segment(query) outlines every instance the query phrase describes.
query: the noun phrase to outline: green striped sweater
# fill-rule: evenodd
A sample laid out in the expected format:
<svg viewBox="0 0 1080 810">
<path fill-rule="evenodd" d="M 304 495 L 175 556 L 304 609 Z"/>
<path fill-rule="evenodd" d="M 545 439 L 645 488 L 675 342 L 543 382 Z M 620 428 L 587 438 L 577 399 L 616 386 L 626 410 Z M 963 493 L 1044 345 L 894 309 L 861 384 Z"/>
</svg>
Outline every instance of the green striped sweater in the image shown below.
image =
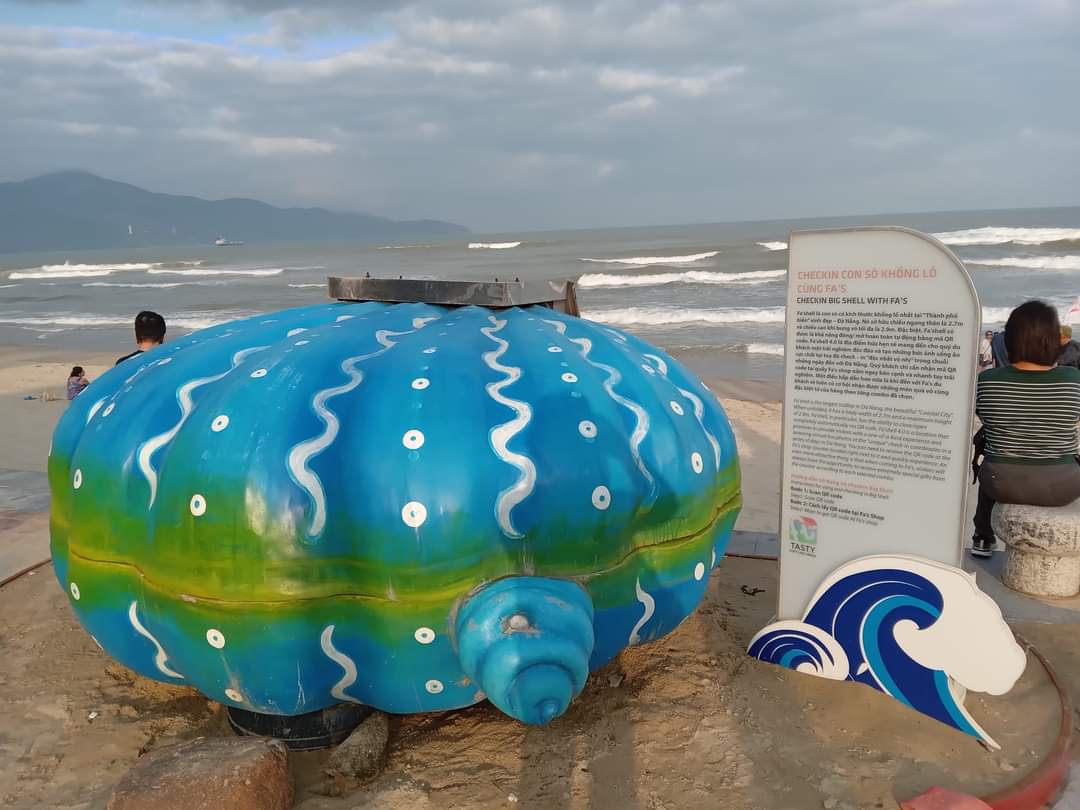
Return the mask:
<svg viewBox="0 0 1080 810">
<path fill-rule="evenodd" d="M 991 461 L 1028 464 L 1075 463 L 1074 458 L 1078 452 L 1078 421 L 1080 417 L 1080 369 L 1060 366 L 1047 371 L 1023 371 L 1010 366 L 985 371 L 978 376 L 976 411 L 986 430 L 986 458 Z"/>
</svg>

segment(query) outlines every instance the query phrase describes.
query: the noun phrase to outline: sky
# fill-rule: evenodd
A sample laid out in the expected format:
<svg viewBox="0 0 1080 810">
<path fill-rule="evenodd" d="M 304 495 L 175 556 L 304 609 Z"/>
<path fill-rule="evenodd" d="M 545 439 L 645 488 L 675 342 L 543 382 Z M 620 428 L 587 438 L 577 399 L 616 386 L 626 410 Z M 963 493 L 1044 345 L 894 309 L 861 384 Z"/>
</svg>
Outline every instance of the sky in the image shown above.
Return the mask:
<svg viewBox="0 0 1080 810">
<path fill-rule="evenodd" d="M 708 2 L 469 0 L 0 0 L 0 182 L 75 167 L 158 191 L 218 198 L 244 195 L 280 205 L 315 205 L 402 218 L 435 217 L 494 232 L 895 212 L 1080 205 L 1080 0 L 739 0 Z"/>
</svg>

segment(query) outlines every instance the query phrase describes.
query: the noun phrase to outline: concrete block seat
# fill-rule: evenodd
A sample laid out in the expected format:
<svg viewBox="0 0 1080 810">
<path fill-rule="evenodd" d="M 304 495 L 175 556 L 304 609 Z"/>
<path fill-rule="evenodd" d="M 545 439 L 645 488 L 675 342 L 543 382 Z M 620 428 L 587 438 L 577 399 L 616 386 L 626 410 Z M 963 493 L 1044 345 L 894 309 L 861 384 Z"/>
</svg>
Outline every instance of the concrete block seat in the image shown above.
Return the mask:
<svg viewBox="0 0 1080 810">
<path fill-rule="evenodd" d="M 1071 597 L 1080 593 L 1080 499 L 1067 506 L 1061 507 L 1043 507 L 1013 504 L 996 504 L 993 512 L 992 524 L 995 534 L 1006 546 L 1006 557 L 1002 579 L 1005 585 L 1015 590 L 1038 596 Z"/>
</svg>

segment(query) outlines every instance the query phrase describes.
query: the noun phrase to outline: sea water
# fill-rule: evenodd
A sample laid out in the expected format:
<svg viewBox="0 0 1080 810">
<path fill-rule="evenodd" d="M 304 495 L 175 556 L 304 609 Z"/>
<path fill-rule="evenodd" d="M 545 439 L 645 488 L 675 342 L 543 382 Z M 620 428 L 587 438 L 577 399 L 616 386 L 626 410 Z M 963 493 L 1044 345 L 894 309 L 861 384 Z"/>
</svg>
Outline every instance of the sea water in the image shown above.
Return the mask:
<svg viewBox="0 0 1080 810">
<path fill-rule="evenodd" d="M 259 312 L 325 301 L 328 275 L 358 275 L 480 279 L 578 278 L 582 316 L 631 331 L 671 351 L 706 377 L 777 380 L 782 376 L 788 232 L 793 229 L 868 224 L 906 225 L 936 235 L 965 261 L 981 297 L 985 327 L 999 327 L 1015 304 L 1034 296 L 1050 301 L 1065 313 L 1080 291 L 1080 208 L 897 215 L 596 230 L 479 235 L 454 243 L 406 245 L 345 242 L 249 244 L 223 247 L 213 245 L 0 256 L 0 343 L 72 348 L 72 363 L 78 362 L 77 349 L 102 349 L 121 354 L 131 350 L 133 314 L 144 308 L 165 314 L 171 336 Z"/>
</svg>

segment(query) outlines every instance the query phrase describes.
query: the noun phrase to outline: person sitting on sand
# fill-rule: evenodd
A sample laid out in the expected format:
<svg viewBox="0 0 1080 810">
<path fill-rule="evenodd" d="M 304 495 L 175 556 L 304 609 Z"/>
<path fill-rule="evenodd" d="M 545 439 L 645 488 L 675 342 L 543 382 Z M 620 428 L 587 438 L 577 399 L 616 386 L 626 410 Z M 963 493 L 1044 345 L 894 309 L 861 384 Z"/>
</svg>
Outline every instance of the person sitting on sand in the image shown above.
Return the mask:
<svg viewBox="0 0 1080 810">
<path fill-rule="evenodd" d="M 120 358 L 116 361 L 117 365 L 126 360 L 157 347 L 163 343 L 166 331 L 166 321 L 160 314 L 150 311 L 142 311 L 136 316 L 134 326 L 137 350 Z"/>
<path fill-rule="evenodd" d="M 1080 369 L 1080 345 L 1072 339 L 1073 331 L 1071 326 L 1062 325 L 1060 332 L 1060 341 L 1061 347 L 1057 362 L 1058 366 L 1067 366 Z"/>
<path fill-rule="evenodd" d="M 85 375 L 83 367 L 74 365 L 67 381 L 67 400 L 72 400 L 77 396 L 89 385 L 90 381 Z"/>
<path fill-rule="evenodd" d="M 1065 506 L 1080 497 L 1080 464 L 1078 460 L 1078 421 L 1080 417 L 1080 369 L 1056 365 L 1060 346 L 1060 326 L 1056 309 L 1040 301 L 1028 301 L 1012 311 L 1005 328 L 1005 343 L 1012 364 L 981 373 L 977 381 L 976 410 L 985 431 L 985 460 L 978 472 L 979 490 L 971 555 L 989 558 L 996 543 L 990 518 L 995 502 L 1054 507 Z"/>
</svg>

